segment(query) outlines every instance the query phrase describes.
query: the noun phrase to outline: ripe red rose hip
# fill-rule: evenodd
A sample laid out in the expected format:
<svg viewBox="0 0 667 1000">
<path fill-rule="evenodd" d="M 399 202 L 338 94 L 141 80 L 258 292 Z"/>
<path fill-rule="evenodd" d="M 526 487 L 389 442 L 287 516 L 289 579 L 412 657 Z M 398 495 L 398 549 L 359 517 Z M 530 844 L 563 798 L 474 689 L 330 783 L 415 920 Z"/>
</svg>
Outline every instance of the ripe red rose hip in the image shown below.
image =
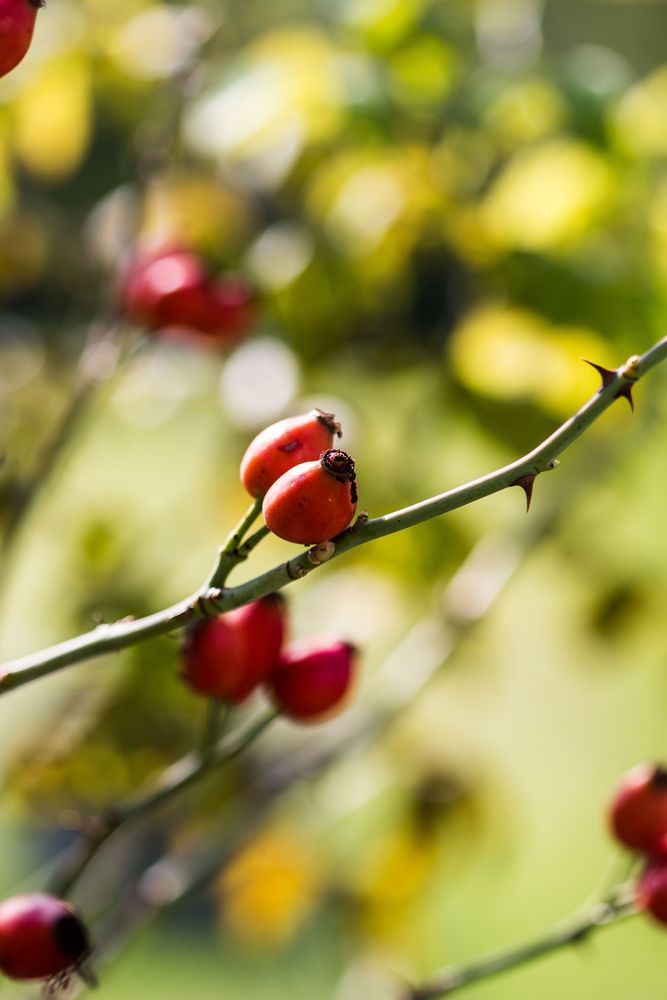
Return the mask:
<svg viewBox="0 0 667 1000">
<path fill-rule="evenodd" d="M 624 845 L 635 851 L 650 853 L 667 832 L 667 770 L 661 766 L 649 763 L 642 763 L 629 770 L 622 779 L 612 801 L 609 813 L 610 827 L 615 837 Z"/>
<path fill-rule="evenodd" d="M 663 924 L 667 924 L 667 851 L 663 851 L 664 856 L 651 859 L 638 881 L 636 895 L 638 905 L 647 911 L 657 920 Z"/>
<path fill-rule="evenodd" d="M 335 435 L 341 436 L 340 426 L 333 415 L 314 408 L 308 413 L 279 421 L 261 431 L 248 446 L 241 462 L 240 474 L 242 483 L 251 496 L 262 497 L 279 477 L 295 466 L 319 458 L 324 451 L 330 449 Z"/>
<path fill-rule="evenodd" d="M 230 612 L 223 616 L 229 626 L 239 634 L 243 648 L 243 669 L 239 673 L 234 692 L 235 700 L 240 701 L 250 694 L 278 663 L 286 631 L 286 611 L 284 598 L 279 593 L 273 593 Z"/>
<path fill-rule="evenodd" d="M 294 720 L 307 723 L 323 721 L 342 709 L 347 701 L 352 689 L 356 674 L 357 652 L 354 646 L 342 641 L 310 640 L 295 644 L 284 651 L 277 667 L 268 678 L 266 685 L 271 700 L 283 714 Z"/>
<path fill-rule="evenodd" d="M 271 486 L 264 499 L 263 513 L 266 524 L 274 534 L 289 541 L 310 545 L 326 541 L 343 531 L 352 521 L 356 509 L 357 495 L 354 459 L 341 450 L 329 450 L 322 455 L 319 461 L 306 462 L 287 471 Z"/>
<path fill-rule="evenodd" d="M 8 898 L 0 903 L 0 970 L 10 978 L 27 980 L 46 979 L 77 968 L 90 953 L 90 946 L 87 932 L 76 910 L 66 902 L 44 893 L 32 893 Z"/>
<path fill-rule="evenodd" d="M 281 595 L 271 594 L 231 612 L 198 622 L 187 629 L 181 652 L 182 674 L 187 683 L 200 694 L 238 704 L 246 699 L 278 662 L 286 628 L 285 604 Z"/>
<path fill-rule="evenodd" d="M 152 330 L 163 328 L 173 328 L 201 335 L 206 340 L 232 340 L 247 329 L 252 319 L 252 296 L 249 288 L 240 278 L 224 277 L 215 282 L 211 281 L 199 256 L 190 250 L 173 247 L 164 249 L 149 255 L 138 255 L 128 267 L 121 288 L 120 294 L 122 306 L 131 318 Z"/>
<path fill-rule="evenodd" d="M 196 292 L 205 283 L 205 273 L 198 257 L 190 251 L 180 248 L 165 248 L 152 254 L 137 255 L 127 268 L 121 288 L 121 297 L 124 308 L 131 318 L 152 328 L 175 322 L 174 318 L 182 309 L 182 298 Z"/>
<path fill-rule="evenodd" d="M 5 75 L 21 62 L 29 49 L 32 38 L 37 10 L 43 6 L 43 0 L 0 0 L 0 77 Z"/>
</svg>

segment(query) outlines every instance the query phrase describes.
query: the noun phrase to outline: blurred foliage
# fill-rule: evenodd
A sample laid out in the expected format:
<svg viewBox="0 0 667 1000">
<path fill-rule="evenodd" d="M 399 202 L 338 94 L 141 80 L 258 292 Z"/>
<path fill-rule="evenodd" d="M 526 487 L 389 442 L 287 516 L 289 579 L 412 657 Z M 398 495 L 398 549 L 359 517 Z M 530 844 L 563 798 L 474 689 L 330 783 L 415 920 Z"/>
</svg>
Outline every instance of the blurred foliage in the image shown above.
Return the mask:
<svg viewBox="0 0 667 1000">
<path fill-rule="evenodd" d="M 36 470 L 75 386 L 91 325 L 113 312 L 117 277 L 138 243 L 192 245 L 214 269 L 235 269 L 253 282 L 262 305 L 257 329 L 227 356 L 122 327 L 120 365 L 93 399 L 11 553 L 3 561 L 3 654 L 17 655 L 100 621 L 148 613 L 199 585 L 220 539 L 245 507 L 236 467 L 249 436 L 269 421 L 314 405 L 336 411 L 357 461 L 362 505 L 374 516 L 476 477 L 534 445 L 596 389 L 596 377 L 578 358 L 613 366 L 663 335 L 667 313 L 667 65 L 663 65 L 667 6 L 599 0 L 376 0 L 184 5 L 146 0 L 48 0 L 29 57 L 0 86 L 0 527 Z M 217 924 L 191 899 L 167 919 L 162 937 L 103 978 L 100 997 L 242 996 L 246 998 L 384 996 L 384 977 L 417 974 L 532 933 L 580 904 L 603 876 L 611 855 L 600 816 L 618 771 L 643 757 L 667 757 L 665 663 L 667 412 L 664 375 L 656 372 L 639 390 L 639 413 L 632 425 L 621 403 L 536 488 L 534 507 L 555 512 L 547 538 L 527 544 L 520 495 L 514 490 L 359 550 L 290 590 L 293 633 L 349 636 L 365 651 L 359 701 L 370 713 L 382 699 L 371 680 L 412 624 L 438 612 L 439 592 L 482 535 L 504 532 L 525 564 L 480 629 L 463 641 L 440 678 L 382 739 L 291 794 L 278 812 L 210 882 Z M 205 709 L 177 678 L 177 642 L 163 637 L 16 693 L 1 704 L 7 789 L 3 831 L 10 857 L 3 892 L 62 845 L 68 821 L 121 800 L 194 745 Z M 472 999 L 659 996 L 665 940 L 640 924 L 612 932 L 583 969 L 569 957 L 469 991 Z M 267 759 L 317 735 L 281 724 L 269 744 L 167 815 L 155 843 L 188 841 L 191 828 L 232 811 Z M 242 575 L 269 567 L 290 549 L 269 538 Z M 485 573 L 475 573 L 467 602 L 484 598 Z M 448 648 L 429 643 L 423 657 L 447 660 Z"/>
</svg>

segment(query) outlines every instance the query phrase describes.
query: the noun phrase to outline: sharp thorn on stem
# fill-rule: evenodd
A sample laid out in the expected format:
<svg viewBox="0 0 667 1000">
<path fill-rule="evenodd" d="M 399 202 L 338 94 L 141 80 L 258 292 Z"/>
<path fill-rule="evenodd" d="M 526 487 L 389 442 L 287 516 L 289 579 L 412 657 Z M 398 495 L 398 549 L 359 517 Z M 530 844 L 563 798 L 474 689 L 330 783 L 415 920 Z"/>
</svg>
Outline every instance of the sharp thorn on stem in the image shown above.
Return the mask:
<svg viewBox="0 0 667 1000">
<path fill-rule="evenodd" d="M 509 485 L 519 487 L 524 491 L 526 498 L 526 512 L 528 513 L 531 503 L 533 492 L 533 486 L 536 478 L 536 474 L 529 474 L 519 477 Z"/>
<path fill-rule="evenodd" d="M 594 368 L 600 375 L 602 382 L 602 389 L 606 388 L 619 374 L 616 370 L 609 369 L 585 358 L 581 358 L 584 362 Z M 619 388 L 616 394 L 615 398 L 619 398 L 623 397 L 627 399 L 631 409 L 634 413 L 634 401 L 632 395 L 632 384 L 626 383 Z M 630 358 L 620 375 L 625 378 L 630 378 L 633 382 L 637 380 L 638 376 L 634 374 L 634 369 L 630 363 L 634 360 Z"/>
<path fill-rule="evenodd" d="M 602 381 L 602 389 L 606 388 L 618 373 L 614 370 L 609 369 L 597 363 L 585 358 L 581 358 L 584 362 L 594 368 L 600 376 Z"/>
</svg>

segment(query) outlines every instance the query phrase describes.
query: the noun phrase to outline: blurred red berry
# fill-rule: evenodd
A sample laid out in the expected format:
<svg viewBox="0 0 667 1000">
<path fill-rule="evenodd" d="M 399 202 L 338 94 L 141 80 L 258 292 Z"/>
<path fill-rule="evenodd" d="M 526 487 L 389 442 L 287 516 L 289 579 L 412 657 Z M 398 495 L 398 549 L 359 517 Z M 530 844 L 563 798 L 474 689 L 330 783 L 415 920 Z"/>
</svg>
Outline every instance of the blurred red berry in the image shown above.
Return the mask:
<svg viewBox="0 0 667 1000">
<path fill-rule="evenodd" d="M 343 641 L 310 640 L 295 644 L 284 651 L 277 667 L 268 678 L 266 685 L 271 700 L 283 714 L 294 720 L 307 723 L 323 721 L 340 711 L 345 705 L 351 692 L 356 674 L 357 652 L 355 647 Z"/>
<path fill-rule="evenodd" d="M 314 408 L 307 413 L 279 421 L 262 430 L 248 446 L 241 461 L 240 476 L 245 489 L 254 497 L 263 496 L 278 478 L 294 466 L 318 459 L 324 451 L 330 449 L 334 436 L 342 433 L 334 415 Z"/>
<path fill-rule="evenodd" d="M 131 318 L 153 330 L 165 328 L 197 334 L 210 341 L 229 341 L 245 332 L 253 319 L 253 298 L 250 288 L 238 277 L 224 277 L 215 282 L 211 281 L 200 258 L 194 252 L 181 248 L 169 248 L 144 257 L 139 256 L 129 265 L 121 286 L 121 301 L 124 309 Z"/>
<path fill-rule="evenodd" d="M 643 763 L 634 767 L 624 775 L 617 789 L 611 804 L 609 815 L 610 827 L 617 840 L 630 849 L 641 852 L 650 852 L 655 849 L 662 836 L 667 834 L 667 770 L 661 766 L 649 763 Z"/>
<path fill-rule="evenodd" d="M 667 851 L 663 850 L 660 856 L 655 856 L 650 859 L 638 882 L 636 894 L 638 905 L 650 913 L 656 919 L 663 924 L 667 924 Z"/>
<path fill-rule="evenodd" d="M 196 623 L 187 630 L 181 653 L 181 660 L 184 678 L 191 687 L 200 694 L 238 704 L 246 699 L 278 662 L 286 628 L 285 600 L 279 594 L 271 594 L 233 611 Z"/>
<path fill-rule="evenodd" d="M 37 10 L 43 6 L 43 0 L 0 0 L 0 77 L 10 72 L 25 56 L 31 44 Z"/>
<path fill-rule="evenodd" d="M 197 622 L 186 629 L 184 641 L 181 650 L 182 675 L 186 681 L 197 693 L 211 697 L 232 701 L 236 701 L 235 694 L 244 679 L 244 655 L 242 638 L 239 631 L 229 626 L 224 615 Z"/>
<path fill-rule="evenodd" d="M 77 967 L 91 952 L 87 932 L 76 910 L 66 902 L 44 893 L 32 893 L 11 897 L 0 902 L 0 969 L 5 975 L 15 979 L 46 979 Z"/>
<path fill-rule="evenodd" d="M 234 700 L 240 701 L 247 697 L 276 666 L 279 660 L 286 631 L 286 609 L 284 597 L 277 593 L 273 593 L 230 612 L 223 616 L 229 626 L 239 634 L 243 647 L 244 668 L 239 673 L 234 692 Z"/>
<path fill-rule="evenodd" d="M 266 524 L 274 534 L 288 541 L 311 545 L 328 540 L 340 533 L 351 523 L 356 509 L 357 493 L 353 459 L 342 450 L 329 450 L 322 455 L 320 461 L 313 461 L 294 466 L 273 483 L 263 500 L 263 513 Z"/>
<path fill-rule="evenodd" d="M 150 327 L 160 326 L 173 322 L 174 311 L 178 312 L 178 301 L 186 294 L 201 287 L 206 279 L 204 270 L 198 258 L 191 252 L 183 249 L 171 248 L 149 255 L 136 257 L 127 268 L 121 290 L 123 306 L 131 318 Z"/>
</svg>

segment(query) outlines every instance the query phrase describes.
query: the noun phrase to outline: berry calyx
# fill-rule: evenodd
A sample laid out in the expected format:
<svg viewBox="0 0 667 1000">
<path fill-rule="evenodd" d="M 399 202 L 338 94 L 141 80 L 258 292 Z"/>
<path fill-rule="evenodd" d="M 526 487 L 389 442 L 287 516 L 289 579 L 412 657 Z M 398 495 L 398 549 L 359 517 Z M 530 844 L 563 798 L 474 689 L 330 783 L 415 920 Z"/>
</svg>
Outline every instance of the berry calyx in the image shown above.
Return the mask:
<svg viewBox="0 0 667 1000">
<path fill-rule="evenodd" d="M 31 893 L 12 897 L 0 902 L 0 970 L 10 978 L 27 980 L 46 979 L 74 970 L 89 956 L 91 949 L 86 929 L 76 910 L 66 902 L 44 893 Z"/>
<path fill-rule="evenodd" d="M 301 723 L 315 723 L 323 721 L 338 713 L 346 704 L 353 687 L 357 665 L 357 649 L 349 643 L 341 641 L 308 640 L 288 647 L 283 653 L 279 663 L 266 682 L 267 691 L 273 703 L 286 716 Z"/>
<path fill-rule="evenodd" d="M 0 77 L 6 75 L 19 64 L 26 54 L 31 44 L 37 11 L 44 5 L 42 0 L 0 0 Z"/>
<path fill-rule="evenodd" d="M 642 763 L 631 769 L 622 779 L 612 801 L 609 813 L 610 827 L 615 838 L 631 850 L 648 853 L 653 851 L 667 831 L 667 769 L 656 764 Z"/>
<path fill-rule="evenodd" d="M 319 460 L 298 465 L 284 473 L 270 488 L 263 501 L 263 513 L 266 524 L 275 535 L 289 541 L 310 545 L 326 541 L 342 532 L 352 521 L 356 508 L 357 496 L 355 466 L 354 460 L 343 451 L 331 449 L 323 454 Z"/>
<path fill-rule="evenodd" d="M 199 694 L 237 704 L 245 700 L 275 666 L 279 659 L 286 628 L 285 602 L 281 595 L 271 594 L 233 611 L 195 623 L 187 629 L 181 652 L 182 675 L 191 688 Z"/>
<path fill-rule="evenodd" d="M 266 428 L 255 437 L 246 450 L 241 461 L 240 473 L 241 481 L 250 495 L 256 497 L 263 497 L 277 479 L 294 466 L 318 459 L 323 452 L 330 449 L 335 435 L 341 436 L 341 429 L 333 414 L 314 408 L 308 413 L 279 421 Z"/>
</svg>

